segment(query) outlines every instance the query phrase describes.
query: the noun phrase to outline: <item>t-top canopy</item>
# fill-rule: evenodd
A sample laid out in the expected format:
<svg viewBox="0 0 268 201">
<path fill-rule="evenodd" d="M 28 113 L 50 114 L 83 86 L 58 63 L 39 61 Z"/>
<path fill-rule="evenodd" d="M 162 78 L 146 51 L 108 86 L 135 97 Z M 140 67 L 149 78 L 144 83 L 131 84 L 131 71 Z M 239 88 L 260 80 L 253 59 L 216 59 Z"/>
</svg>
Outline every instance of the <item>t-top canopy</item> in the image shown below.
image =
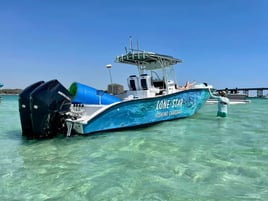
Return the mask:
<svg viewBox="0 0 268 201">
<path fill-rule="evenodd" d="M 182 62 L 182 60 L 174 58 L 175 57 L 159 54 L 151 52 L 146 52 L 138 51 L 136 52 L 130 52 L 125 55 L 119 56 L 116 57 L 116 62 L 121 63 L 136 65 L 136 66 L 143 67 L 143 69 L 150 70 L 168 67 Z"/>
</svg>

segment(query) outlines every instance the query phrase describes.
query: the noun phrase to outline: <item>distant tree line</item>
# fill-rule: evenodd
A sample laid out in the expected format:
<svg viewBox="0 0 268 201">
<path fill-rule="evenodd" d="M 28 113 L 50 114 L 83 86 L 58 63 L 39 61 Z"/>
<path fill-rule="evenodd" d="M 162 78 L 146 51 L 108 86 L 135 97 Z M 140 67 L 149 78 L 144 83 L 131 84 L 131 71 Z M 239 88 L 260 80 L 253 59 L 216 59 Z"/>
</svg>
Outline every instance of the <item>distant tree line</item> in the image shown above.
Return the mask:
<svg viewBox="0 0 268 201">
<path fill-rule="evenodd" d="M 17 94 L 21 93 L 22 89 L 0 89 L 0 94 Z"/>
</svg>

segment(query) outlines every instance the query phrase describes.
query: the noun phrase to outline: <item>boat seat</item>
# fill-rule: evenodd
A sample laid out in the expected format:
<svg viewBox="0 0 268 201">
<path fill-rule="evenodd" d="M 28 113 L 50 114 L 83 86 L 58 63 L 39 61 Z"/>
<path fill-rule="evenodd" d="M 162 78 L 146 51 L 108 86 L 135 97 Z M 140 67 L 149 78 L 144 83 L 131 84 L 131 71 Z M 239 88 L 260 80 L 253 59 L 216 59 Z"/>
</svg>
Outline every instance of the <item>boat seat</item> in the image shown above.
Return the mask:
<svg viewBox="0 0 268 201">
<path fill-rule="evenodd" d="M 148 87 L 146 79 L 142 79 L 140 80 L 141 84 L 141 88 L 144 90 L 148 90 Z"/>
<path fill-rule="evenodd" d="M 138 77 L 136 75 L 133 75 L 129 76 L 127 80 L 128 84 L 129 90 L 134 91 L 138 90 L 139 88 Z"/>
<path fill-rule="evenodd" d="M 145 74 L 141 74 L 140 77 L 140 85 L 142 90 L 147 90 L 151 88 L 151 77 L 149 75 Z"/>
</svg>

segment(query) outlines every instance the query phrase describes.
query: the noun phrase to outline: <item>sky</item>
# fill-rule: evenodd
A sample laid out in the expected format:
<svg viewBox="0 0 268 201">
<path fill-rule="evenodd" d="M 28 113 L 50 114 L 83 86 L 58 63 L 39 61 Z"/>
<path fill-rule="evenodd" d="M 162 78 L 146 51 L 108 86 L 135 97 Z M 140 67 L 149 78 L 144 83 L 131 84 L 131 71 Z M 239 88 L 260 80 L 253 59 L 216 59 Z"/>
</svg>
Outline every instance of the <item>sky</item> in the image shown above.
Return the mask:
<svg viewBox="0 0 268 201">
<path fill-rule="evenodd" d="M 106 89 L 110 81 L 107 64 L 112 64 L 111 74 L 113 82 L 127 86 L 127 76 L 137 73 L 137 69 L 133 66 L 115 63 L 116 56 L 121 55 L 125 52 L 125 47 L 129 47 L 129 39 L 131 35 L 135 47 L 138 40 L 140 49 L 168 55 L 181 59 L 184 62 L 175 66 L 179 85 L 184 85 L 185 81 L 207 82 L 216 88 L 255 87 L 268 87 L 268 0 L 138 0 L 132 1 L 110 0 L 0 0 L 0 82 L 5 84 L 4 88 L 24 88 L 40 80 L 48 81 L 56 78 L 67 88 L 74 82 L 79 82 L 100 89 Z"/>
</svg>

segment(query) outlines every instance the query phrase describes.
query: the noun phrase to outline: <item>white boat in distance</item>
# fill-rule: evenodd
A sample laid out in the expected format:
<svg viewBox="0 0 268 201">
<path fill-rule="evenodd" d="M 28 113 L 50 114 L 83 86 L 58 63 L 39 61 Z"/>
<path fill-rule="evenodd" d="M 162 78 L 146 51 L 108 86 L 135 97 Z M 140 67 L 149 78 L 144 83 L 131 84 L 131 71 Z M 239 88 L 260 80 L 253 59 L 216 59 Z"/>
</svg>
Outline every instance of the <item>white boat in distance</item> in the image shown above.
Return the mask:
<svg viewBox="0 0 268 201">
<path fill-rule="evenodd" d="M 184 88 L 179 88 L 177 83 L 174 65 L 182 62 L 181 60 L 170 56 L 155 53 L 136 50 L 131 50 L 122 55 L 116 57 L 116 62 L 124 64 L 136 65 L 137 69 L 137 75 L 130 75 L 126 79 L 129 89 L 117 95 L 112 95 L 77 82 L 72 83 L 68 91 L 58 80 L 52 80 L 47 82 L 41 81 L 33 84 L 25 89 L 20 95 L 19 101 L 22 130 L 23 135 L 33 138 L 38 138 L 53 137 L 58 133 L 63 133 L 69 136 L 75 134 L 89 134 L 108 130 L 132 128 L 164 121 L 188 117 L 194 115 L 206 102 L 210 96 L 209 90 L 213 87 L 206 84 L 197 84 L 193 86 L 187 86 Z"/>
<path fill-rule="evenodd" d="M 228 98 L 230 102 L 229 102 L 231 105 L 236 104 L 246 104 L 251 103 L 251 100 L 247 99 L 249 97 L 245 94 L 235 93 L 227 93 L 227 98 Z M 208 99 L 207 104 L 217 104 L 218 102 L 218 100 L 213 98 L 209 98 L 211 99 Z"/>
</svg>

